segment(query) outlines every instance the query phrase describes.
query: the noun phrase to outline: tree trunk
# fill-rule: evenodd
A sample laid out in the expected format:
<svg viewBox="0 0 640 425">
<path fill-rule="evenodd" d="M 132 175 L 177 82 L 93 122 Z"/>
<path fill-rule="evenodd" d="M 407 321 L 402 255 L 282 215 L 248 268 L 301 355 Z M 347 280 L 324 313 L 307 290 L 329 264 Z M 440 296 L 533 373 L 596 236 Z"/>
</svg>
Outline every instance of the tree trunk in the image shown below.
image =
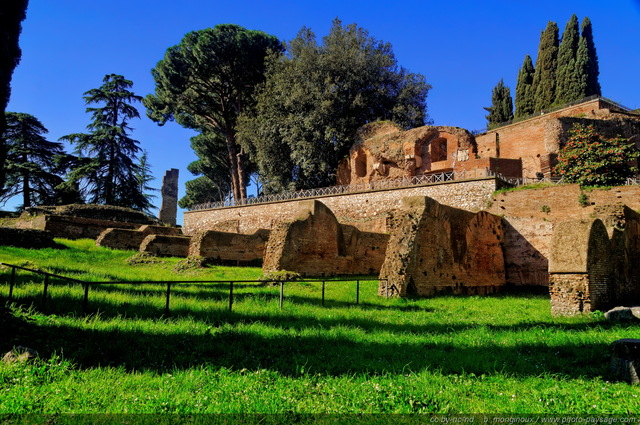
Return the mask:
<svg viewBox="0 0 640 425">
<path fill-rule="evenodd" d="M 244 162 L 239 154 L 239 148 L 235 141 L 235 133 L 234 129 L 228 128 L 225 135 L 229 158 L 229 165 L 232 190 L 235 204 L 239 204 L 241 200 L 246 198 L 246 184 L 244 174 Z"/>
</svg>

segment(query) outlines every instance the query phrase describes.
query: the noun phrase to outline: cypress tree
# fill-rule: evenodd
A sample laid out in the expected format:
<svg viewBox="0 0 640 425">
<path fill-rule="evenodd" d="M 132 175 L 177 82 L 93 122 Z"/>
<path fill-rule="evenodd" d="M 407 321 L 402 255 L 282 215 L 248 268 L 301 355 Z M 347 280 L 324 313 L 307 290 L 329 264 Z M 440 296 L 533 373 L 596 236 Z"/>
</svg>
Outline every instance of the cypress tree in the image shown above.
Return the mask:
<svg viewBox="0 0 640 425">
<path fill-rule="evenodd" d="M 558 28 L 556 23 L 549 21 L 546 28 L 541 34 L 533 84 L 534 88 L 535 107 L 534 111 L 540 111 L 552 105 L 555 100 L 556 76 L 557 62 L 559 41 L 558 40 Z"/>
<path fill-rule="evenodd" d="M 576 57 L 578 48 L 579 32 L 577 16 L 574 13 L 566 25 L 558 51 L 558 64 L 557 66 L 555 104 L 561 104 L 580 99 L 582 97 L 578 90 L 579 70 L 576 64 Z"/>
<path fill-rule="evenodd" d="M 516 87 L 515 108 L 515 117 L 517 118 L 534 113 L 533 81 L 535 71 L 531 57 L 527 54 L 525 57 L 524 62 L 519 71 Z"/>
<path fill-rule="evenodd" d="M 581 39 L 584 39 L 584 43 L 587 51 L 587 59 L 585 68 L 586 78 L 586 96 L 596 95 L 601 96 L 601 87 L 598 80 L 599 74 L 599 68 L 598 59 L 593 38 L 592 25 L 589 18 L 585 17 L 582 22 L 581 29 Z"/>
<path fill-rule="evenodd" d="M 485 117 L 488 121 L 488 128 L 493 128 L 497 126 L 497 124 L 513 119 L 513 103 L 509 87 L 505 86 L 502 78 L 499 83 L 494 88 L 492 92 L 492 106 L 483 108 L 490 113 Z"/>
</svg>

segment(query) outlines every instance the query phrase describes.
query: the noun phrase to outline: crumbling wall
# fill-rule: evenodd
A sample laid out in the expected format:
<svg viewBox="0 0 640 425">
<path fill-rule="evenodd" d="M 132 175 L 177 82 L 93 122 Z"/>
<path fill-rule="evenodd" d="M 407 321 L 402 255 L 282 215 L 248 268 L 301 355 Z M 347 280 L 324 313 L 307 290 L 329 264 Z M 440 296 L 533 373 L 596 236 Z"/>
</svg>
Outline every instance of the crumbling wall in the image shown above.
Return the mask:
<svg viewBox="0 0 640 425">
<path fill-rule="evenodd" d="M 5 227 L 0 227 L 0 246 L 10 246 L 33 249 L 50 248 L 56 246 L 51 232 L 34 229 L 20 229 Z"/>
<path fill-rule="evenodd" d="M 442 205 L 432 199 L 424 197 L 414 197 L 404 199 L 404 209 L 396 213 L 392 221 L 391 234 L 386 253 L 386 257 L 379 278 L 387 280 L 394 293 L 401 296 L 412 295 L 426 296 L 441 293 L 472 294 L 483 294 L 495 292 L 505 285 L 504 259 L 502 248 L 503 237 L 501 219 L 486 212 L 474 213 Z M 386 294 L 387 282 L 381 282 L 380 295 Z"/>
<path fill-rule="evenodd" d="M 597 310 L 605 310 L 617 305 L 636 305 L 640 300 L 640 274 L 638 270 L 638 260 L 640 256 L 640 247 L 638 230 L 640 226 L 640 214 L 622 205 L 601 206 L 599 212 L 604 219 L 594 218 L 583 220 L 570 220 L 558 223 L 554 231 L 549 266 L 549 289 L 551 296 L 552 314 L 569 315 Z"/>
<path fill-rule="evenodd" d="M 156 256 L 188 257 L 189 251 L 189 247 L 191 238 L 187 236 L 152 235 L 149 235 L 145 237 L 140 245 L 139 252 L 146 252 Z"/>
<path fill-rule="evenodd" d="M 265 272 L 284 270 L 295 271 L 304 275 L 317 276 L 352 274 L 366 274 L 377 273 L 384 257 L 387 236 L 371 234 L 352 227 L 344 229 L 329 208 L 317 200 L 299 202 L 298 218 L 288 221 L 282 221 L 272 229 L 267 246 L 263 266 Z"/>
<path fill-rule="evenodd" d="M 207 231 L 198 233 L 193 236 L 189 248 L 189 256 L 200 256 L 212 262 L 221 264 L 244 265 L 261 265 L 265 250 L 266 244 L 270 234 L 269 230 L 261 229 L 251 235 L 214 231 Z"/>
<path fill-rule="evenodd" d="M 111 228 L 107 229 L 100 234 L 96 240 L 96 246 L 124 250 L 138 250 L 142 242 L 146 236 L 155 234 L 160 235 L 164 235 L 177 236 L 181 234 L 180 229 L 172 227 L 149 225 L 144 225 L 135 230 L 129 229 Z"/>
</svg>

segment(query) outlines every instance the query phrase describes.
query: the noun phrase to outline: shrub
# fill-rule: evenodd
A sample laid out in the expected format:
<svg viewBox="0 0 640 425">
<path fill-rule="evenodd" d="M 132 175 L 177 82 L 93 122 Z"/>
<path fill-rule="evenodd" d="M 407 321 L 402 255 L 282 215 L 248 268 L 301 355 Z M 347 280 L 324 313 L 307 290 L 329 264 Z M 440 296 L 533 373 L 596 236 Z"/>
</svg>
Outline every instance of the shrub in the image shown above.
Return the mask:
<svg viewBox="0 0 640 425">
<path fill-rule="evenodd" d="M 603 138 L 592 125 L 586 126 L 575 124 L 570 132 L 570 137 L 567 143 L 560 151 L 558 157 L 558 163 L 555 168 L 555 172 L 562 176 L 567 183 L 577 183 L 583 186 L 596 186 L 619 185 L 624 184 L 625 180 L 635 174 L 638 170 L 628 163 L 637 159 L 640 153 L 629 140 L 620 137 L 608 139 Z"/>
</svg>

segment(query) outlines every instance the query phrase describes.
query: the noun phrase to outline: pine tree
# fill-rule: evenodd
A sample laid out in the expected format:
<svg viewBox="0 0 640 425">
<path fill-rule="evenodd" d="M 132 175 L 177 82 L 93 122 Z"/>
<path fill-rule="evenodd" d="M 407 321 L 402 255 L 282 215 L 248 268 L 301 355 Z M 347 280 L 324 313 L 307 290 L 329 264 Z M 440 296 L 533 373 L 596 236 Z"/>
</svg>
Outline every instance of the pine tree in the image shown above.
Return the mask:
<svg viewBox="0 0 640 425">
<path fill-rule="evenodd" d="M 546 28 L 541 34 L 533 84 L 535 102 L 534 111 L 541 111 L 551 106 L 555 100 L 556 75 L 559 40 L 558 42 L 558 28 L 556 23 L 549 21 Z"/>
<path fill-rule="evenodd" d="M 526 55 L 522 66 L 519 71 L 516 87 L 515 108 L 515 117 L 517 118 L 533 114 L 535 105 L 533 89 L 533 82 L 535 70 L 530 56 Z"/>
<path fill-rule="evenodd" d="M 58 165 L 56 159 L 65 154 L 61 143 L 48 141 L 44 136 L 48 131 L 38 119 L 30 114 L 22 113 L 6 112 L 7 129 L 4 134 L 8 149 L 6 165 L 7 175 L 6 173 L 7 184 L 6 191 L 0 200 L 5 200 L 17 194 L 22 194 L 23 202 L 21 208 L 38 205 L 55 203 L 58 193 L 56 189 L 63 181 L 61 175 L 64 171 Z"/>
<path fill-rule="evenodd" d="M 576 58 L 578 47 L 579 36 L 578 21 L 577 17 L 574 13 L 566 25 L 558 51 L 558 62 L 557 66 L 555 104 L 562 104 L 581 99 L 582 97 L 579 88 L 579 69 L 577 66 Z"/>
<path fill-rule="evenodd" d="M 513 103 L 509 87 L 505 86 L 502 78 L 499 83 L 494 88 L 492 92 L 492 106 L 483 108 L 490 113 L 486 117 L 488 124 L 488 128 L 494 128 L 499 124 L 513 119 Z"/>
<path fill-rule="evenodd" d="M 596 95 L 601 96 L 601 87 L 598 80 L 599 74 L 599 68 L 598 59 L 593 38 L 593 33 L 591 21 L 588 17 L 585 17 L 582 22 L 581 29 L 581 42 L 583 38 L 587 54 L 587 58 L 584 70 L 586 77 L 586 96 Z"/>
<path fill-rule="evenodd" d="M 139 142 L 129 137 L 129 119 L 139 118 L 139 113 L 131 103 L 141 101 L 141 97 L 128 90 L 133 84 L 130 80 L 126 80 L 122 75 L 111 74 L 104 76 L 102 87 L 84 92 L 86 104 L 104 104 L 104 106 L 95 108 L 86 108 L 92 115 L 93 121 L 86 127 L 91 133 L 78 133 L 65 136 L 60 139 L 76 145 L 76 152 L 80 157 L 70 175 L 69 184 L 85 183 L 84 191 L 90 202 L 131 208 L 144 211 L 151 206 L 149 201 L 140 188 L 138 176 L 140 174 L 139 165 L 135 162 L 140 151 Z"/>
</svg>

